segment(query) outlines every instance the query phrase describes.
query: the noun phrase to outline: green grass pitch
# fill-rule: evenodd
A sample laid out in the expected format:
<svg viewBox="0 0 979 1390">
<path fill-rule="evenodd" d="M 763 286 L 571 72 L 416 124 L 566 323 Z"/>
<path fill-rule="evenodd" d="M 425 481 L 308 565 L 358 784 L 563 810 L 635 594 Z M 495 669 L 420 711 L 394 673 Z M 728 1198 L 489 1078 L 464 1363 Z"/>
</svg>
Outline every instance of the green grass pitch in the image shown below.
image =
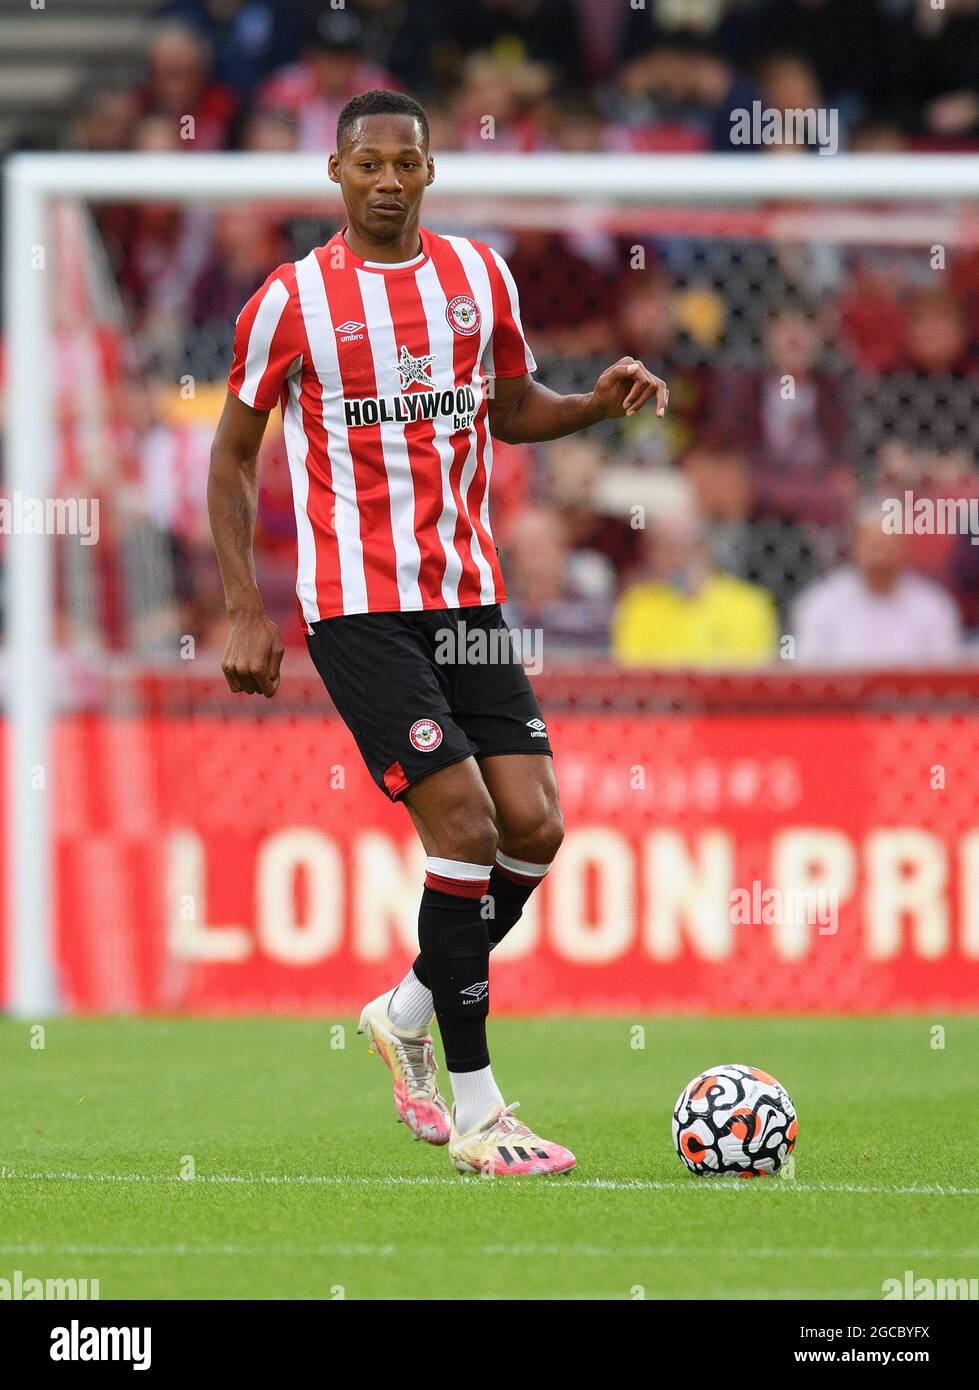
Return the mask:
<svg viewBox="0 0 979 1390">
<path fill-rule="evenodd" d="M 494 1020 L 490 1026 L 495 1072 L 534 1128 L 574 1149 L 579 1167 L 566 1178 L 491 1180 L 455 1175 L 444 1151 L 414 1141 L 395 1119 L 386 1070 L 346 1020 L 51 1020 L 40 1050 L 27 1023 L 0 1021 L 0 1277 L 99 1278 L 101 1298 L 283 1298 L 880 1298 L 887 1278 L 973 1278 L 979 1275 L 979 1174 L 975 1157 L 979 1020 L 943 1018 L 945 1047 L 932 1047 L 933 1019 L 645 1019 L 644 1048 L 635 1047 L 634 1019 Z M 705 1067 L 730 1060 L 770 1069 L 793 1095 L 800 1121 L 794 1179 L 704 1180 L 688 1175 L 672 1149 L 669 1121 L 681 1086 Z"/>
</svg>

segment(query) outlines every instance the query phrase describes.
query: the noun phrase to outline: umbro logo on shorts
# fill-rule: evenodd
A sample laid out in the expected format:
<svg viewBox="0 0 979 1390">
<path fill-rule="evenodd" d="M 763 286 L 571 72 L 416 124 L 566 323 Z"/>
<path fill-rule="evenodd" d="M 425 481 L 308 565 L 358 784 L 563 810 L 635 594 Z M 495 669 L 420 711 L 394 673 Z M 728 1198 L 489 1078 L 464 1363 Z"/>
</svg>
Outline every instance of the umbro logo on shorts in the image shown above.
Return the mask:
<svg viewBox="0 0 979 1390">
<path fill-rule="evenodd" d="M 460 990 L 459 992 L 464 998 L 464 1004 L 479 1002 L 487 996 L 488 990 L 488 981 L 482 981 Z"/>
<path fill-rule="evenodd" d="M 441 743 L 443 736 L 441 728 L 433 719 L 419 719 L 413 724 L 409 732 L 409 738 L 413 747 L 419 751 L 426 752 L 435 750 Z"/>
<path fill-rule="evenodd" d="M 541 718 L 535 718 L 527 721 L 527 727 L 531 729 L 531 737 L 546 738 L 546 724 Z"/>
</svg>

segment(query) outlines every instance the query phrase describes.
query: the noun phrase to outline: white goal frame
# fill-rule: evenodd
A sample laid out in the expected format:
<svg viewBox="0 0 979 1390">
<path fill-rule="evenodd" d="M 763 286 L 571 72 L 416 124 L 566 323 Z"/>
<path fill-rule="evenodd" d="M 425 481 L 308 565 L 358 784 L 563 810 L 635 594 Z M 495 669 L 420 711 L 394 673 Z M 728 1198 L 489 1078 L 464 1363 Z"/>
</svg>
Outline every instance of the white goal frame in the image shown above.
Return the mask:
<svg viewBox="0 0 979 1390">
<path fill-rule="evenodd" d="M 6 485 L 10 493 L 47 497 L 54 479 L 53 350 L 44 252 L 50 204 L 59 199 L 200 202 L 258 199 L 316 199 L 335 209 L 339 190 L 328 180 L 325 156 L 232 154 L 163 155 L 16 154 L 6 162 L 3 261 L 7 379 Z M 558 199 L 587 205 L 716 205 L 795 201 L 860 203 L 878 199 L 918 202 L 979 199 L 979 155 L 710 155 L 688 156 L 455 154 L 438 157 L 436 193 L 465 198 Z M 58 1012 L 61 1002 L 54 969 L 51 794 L 56 774 L 49 741 L 54 714 L 52 645 L 53 547 L 50 536 L 8 536 L 7 637 L 7 865 L 8 1013 L 31 1020 Z"/>
</svg>

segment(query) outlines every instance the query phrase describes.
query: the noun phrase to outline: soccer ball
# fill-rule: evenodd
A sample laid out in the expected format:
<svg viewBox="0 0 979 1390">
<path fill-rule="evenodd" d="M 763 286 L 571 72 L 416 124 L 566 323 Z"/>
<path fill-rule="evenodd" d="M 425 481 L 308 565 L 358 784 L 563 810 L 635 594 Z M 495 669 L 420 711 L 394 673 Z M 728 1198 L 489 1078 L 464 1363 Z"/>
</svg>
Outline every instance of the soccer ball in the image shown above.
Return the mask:
<svg viewBox="0 0 979 1390">
<path fill-rule="evenodd" d="M 700 1176 L 723 1175 L 750 1177 L 775 1174 L 783 1165 L 794 1148 L 797 1132 L 796 1112 L 788 1093 L 771 1075 L 756 1068 L 739 1064 L 726 1064 L 703 1071 L 686 1086 L 676 1102 L 672 1124 L 673 1139 L 678 1155 L 691 1172 Z"/>
</svg>

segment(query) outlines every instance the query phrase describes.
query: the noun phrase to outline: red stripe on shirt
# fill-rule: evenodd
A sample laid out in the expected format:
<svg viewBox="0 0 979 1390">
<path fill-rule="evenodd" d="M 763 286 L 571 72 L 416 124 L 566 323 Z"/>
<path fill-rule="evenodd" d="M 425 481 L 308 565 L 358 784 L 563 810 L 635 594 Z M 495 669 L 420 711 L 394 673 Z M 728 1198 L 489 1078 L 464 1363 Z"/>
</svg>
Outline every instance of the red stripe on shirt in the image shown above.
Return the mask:
<svg viewBox="0 0 979 1390">
<path fill-rule="evenodd" d="M 487 404 L 484 393 L 475 419 L 473 439 L 466 431 L 455 435 L 452 440 L 453 457 L 449 472 L 449 480 L 457 511 L 454 544 L 462 564 L 458 590 L 458 606 L 482 604 L 482 580 L 472 551 L 471 534 L 478 531 L 461 490 L 462 472 L 473 447 L 476 465 L 469 492 L 477 478 L 481 478 L 481 489 L 485 489 L 485 430 L 480 433 L 479 422 L 485 419 Z M 439 237 L 431 237 L 431 259 L 447 302 L 460 294 L 475 298 L 474 292 L 459 258 L 449 242 Z M 469 385 L 472 380 L 480 334 L 467 336 L 453 332 L 454 346 L 454 372 L 457 385 Z M 480 548 L 494 573 L 494 581 L 499 590 L 498 571 L 495 566 L 495 549 L 489 541 L 484 545 L 484 535 L 479 535 Z"/>
<path fill-rule="evenodd" d="M 418 583 L 425 609 L 443 607 L 442 584 L 446 567 L 445 555 L 438 531 L 438 521 L 443 508 L 442 471 L 441 457 L 433 442 L 436 434 L 434 421 L 424 420 L 405 426 L 405 439 L 414 492 L 414 530 L 420 553 Z M 424 305 L 415 275 L 386 278 L 385 285 L 397 351 L 404 345 L 414 357 L 429 355 L 430 344 Z M 411 387 L 411 391 L 425 391 L 424 387 Z"/>
<path fill-rule="evenodd" d="M 349 427 L 347 435 L 354 477 L 369 611 L 401 611 L 401 602 L 396 573 L 396 555 L 391 522 L 390 499 L 379 424 Z M 328 309 L 334 327 L 350 321 L 366 323 L 366 313 L 355 270 L 348 257 L 342 269 L 330 267 L 330 245 L 315 252 L 324 279 Z M 390 393 L 378 391 L 377 369 L 366 333 L 363 341 L 344 343 L 338 333 L 336 339 L 339 368 L 344 396 L 349 399 Z"/>
<path fill-rule="evenodd" d="M 305 467 L 308 481 L 305 511 L 312 530 L 315 550 L 315 569 L 314 582 L 317 607 L 321 615 L 330 615 L 343 610 L 339 549 L 335 528 L 332 475 L 328 434 L 323 422 L 323 387 L 314 366 L 297 284 L 295 266 L 291 264 L 288 277 L 283 277 L 290 294 L 290 306 L 296 304 L 303 364 L 300 382 L 301 388 L 298 402 L 299 418 L 307 443 Z M 283 420 L 291 407 L 287 385 L 282 402 Z"/>
</svg>

